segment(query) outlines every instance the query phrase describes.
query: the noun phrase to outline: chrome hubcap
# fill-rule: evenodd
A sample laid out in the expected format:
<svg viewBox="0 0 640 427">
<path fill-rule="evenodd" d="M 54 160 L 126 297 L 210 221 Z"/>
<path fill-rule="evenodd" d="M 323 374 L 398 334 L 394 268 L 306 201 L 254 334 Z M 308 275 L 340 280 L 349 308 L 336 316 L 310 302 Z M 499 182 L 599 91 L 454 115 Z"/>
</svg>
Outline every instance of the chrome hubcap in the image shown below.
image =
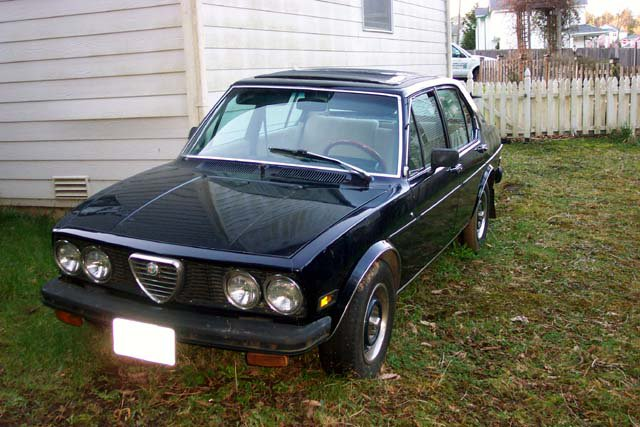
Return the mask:
<svg viewBox="0 0 640 427">
<path fill-rule="evenodd" d="M 381 310 L 379 301 L 377 299 L 372 301 L 372 303 L 369 309 L 369 313 L 367 322 L 365 326 L 365 336 L 367 345 L 370 346 L 374 344 L 379 334 L 381 321 Z"/>
<path fill-rule="evenodd" d="M 477 221 L 476 226 L 477 238 L 480 240 L 483 236 L 486 228 L 487 222 L 487 214 L 486 210 L 487 202 L 487 197 L 486 192 L 483 191 L 482 195 L 479 202 L 477 209 Z"/>
<path fill-rule="evenodd" d="M 368 301 L 364 319 L 364 358 L 367 363 L 373 362 L 379 355 L 382 349 L 387 328 L 389 315 L 389 299 L 386 286 L 382 283 L 378 283 L 375 287 Z"/>
</svg>

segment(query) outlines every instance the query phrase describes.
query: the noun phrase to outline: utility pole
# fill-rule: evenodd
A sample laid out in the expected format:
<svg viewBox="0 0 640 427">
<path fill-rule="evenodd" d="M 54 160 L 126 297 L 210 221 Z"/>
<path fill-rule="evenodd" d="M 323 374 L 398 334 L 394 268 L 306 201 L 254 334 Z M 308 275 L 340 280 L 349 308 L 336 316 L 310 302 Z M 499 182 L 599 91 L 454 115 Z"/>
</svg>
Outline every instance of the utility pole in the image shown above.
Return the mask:
<svg viewBox="0 0 640 427">
<path fill-rule="evenodd" d="M 459 0 L 458 17 L 457 33 L 456 38 L 456 43 L 459 44 L 460 44 L 460 40 L 461 22 L 461 4 L 462 0 Z"/>
</svg>

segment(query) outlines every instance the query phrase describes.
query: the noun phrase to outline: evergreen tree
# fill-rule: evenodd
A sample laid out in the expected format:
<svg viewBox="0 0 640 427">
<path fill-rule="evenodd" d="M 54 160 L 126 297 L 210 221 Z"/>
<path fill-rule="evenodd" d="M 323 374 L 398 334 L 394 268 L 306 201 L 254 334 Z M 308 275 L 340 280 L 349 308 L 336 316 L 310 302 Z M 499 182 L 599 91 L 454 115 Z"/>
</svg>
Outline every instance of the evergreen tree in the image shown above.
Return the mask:
<svg viewBox="0 0 640 427">
<path fill-rule="evenodd" d="M 476 32 L 477 20 L 475 14 L 475 10 L 478 6 L 477 2 L 472 8 L 465 16 L 463 22 L 463 33 L 461 43 L 460 43 L 463 48 L 467 50 L 472 50 L 476 49 Z"/>
</svg>

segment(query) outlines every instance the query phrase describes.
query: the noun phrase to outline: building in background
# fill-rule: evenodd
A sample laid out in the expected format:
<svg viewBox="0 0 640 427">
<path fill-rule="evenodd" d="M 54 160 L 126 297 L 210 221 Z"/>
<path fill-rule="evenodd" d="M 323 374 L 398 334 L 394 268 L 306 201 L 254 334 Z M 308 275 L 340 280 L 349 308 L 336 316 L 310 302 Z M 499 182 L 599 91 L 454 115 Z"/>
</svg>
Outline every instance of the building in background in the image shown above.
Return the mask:
<svg viewBox="0 0 640 427">
<path fill-rule="evenodd" d="M 589 24 L 581 24 L 577 25 L 571 26 L 568 32 L 569 43 L 568 47 L 575 48 L 586 48 L 605 47 L 609 47 L 608 38 L 610 33 L 610 29 L 597 27 Z M 603 41 L 603 46 L 599 46 L 598 40 Z M 604 46 L 606 40 L 607 46 Z"/>
<path fill-rule="evenodd" d="M 508 49 L 517 49 L 516 22 L 516 15 L 512 12 L 509 0 L 488 0 L 480 3 L 480 7 L 476 8 L 475 12 L 477 20 L 476 33 L 476 49 L 481 50 Z M 530 45 L 530 49 L 542 49 L 546 47 L 544 36 L 536 28 L 532 28 L 531 32 Z M 577 23 L 585 23 L 587 0 L 576 0 L 575 2 L 578 19 Z"/>
<path fill-rule="evenodd" d="M 240 78 L 295 67 L 321 67 L 334 66 L 392 68 L 437 76 L 450 75 L 449 0 L 308 0 L 286 1 L 234 0 L 20 0 L 0 3 L 0 205 L 67 207 L 121 179 L 174 158 L 184 145 L 189 128 L 197 124 L 229 85 Z"/>
</svg>

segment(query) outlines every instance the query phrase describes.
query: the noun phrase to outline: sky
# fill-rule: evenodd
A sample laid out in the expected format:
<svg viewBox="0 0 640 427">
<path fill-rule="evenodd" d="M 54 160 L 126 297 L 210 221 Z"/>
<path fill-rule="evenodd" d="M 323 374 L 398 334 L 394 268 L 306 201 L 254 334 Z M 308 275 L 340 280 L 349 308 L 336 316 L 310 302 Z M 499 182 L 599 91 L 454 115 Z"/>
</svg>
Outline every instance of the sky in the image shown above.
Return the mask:
<svg viewBox="0 0 640 427">
<path fill-rule="evenodd" d="M 603 14 L 604 12 L 617 13 L 625 8 L 629 8 L 635 16 L 640 16 L 640 0 L 588 0 L 587 11 L 588 12 L 597 16 Z M 482 6 L 488 4 L 488 0 L 450 0 L 450 8 L 451 16 L 458 16 L 458 7 L 461 6 L 462 14 L 463 15 L 471 9 L 475 3 L 479 3 Z"/>
</svg>

